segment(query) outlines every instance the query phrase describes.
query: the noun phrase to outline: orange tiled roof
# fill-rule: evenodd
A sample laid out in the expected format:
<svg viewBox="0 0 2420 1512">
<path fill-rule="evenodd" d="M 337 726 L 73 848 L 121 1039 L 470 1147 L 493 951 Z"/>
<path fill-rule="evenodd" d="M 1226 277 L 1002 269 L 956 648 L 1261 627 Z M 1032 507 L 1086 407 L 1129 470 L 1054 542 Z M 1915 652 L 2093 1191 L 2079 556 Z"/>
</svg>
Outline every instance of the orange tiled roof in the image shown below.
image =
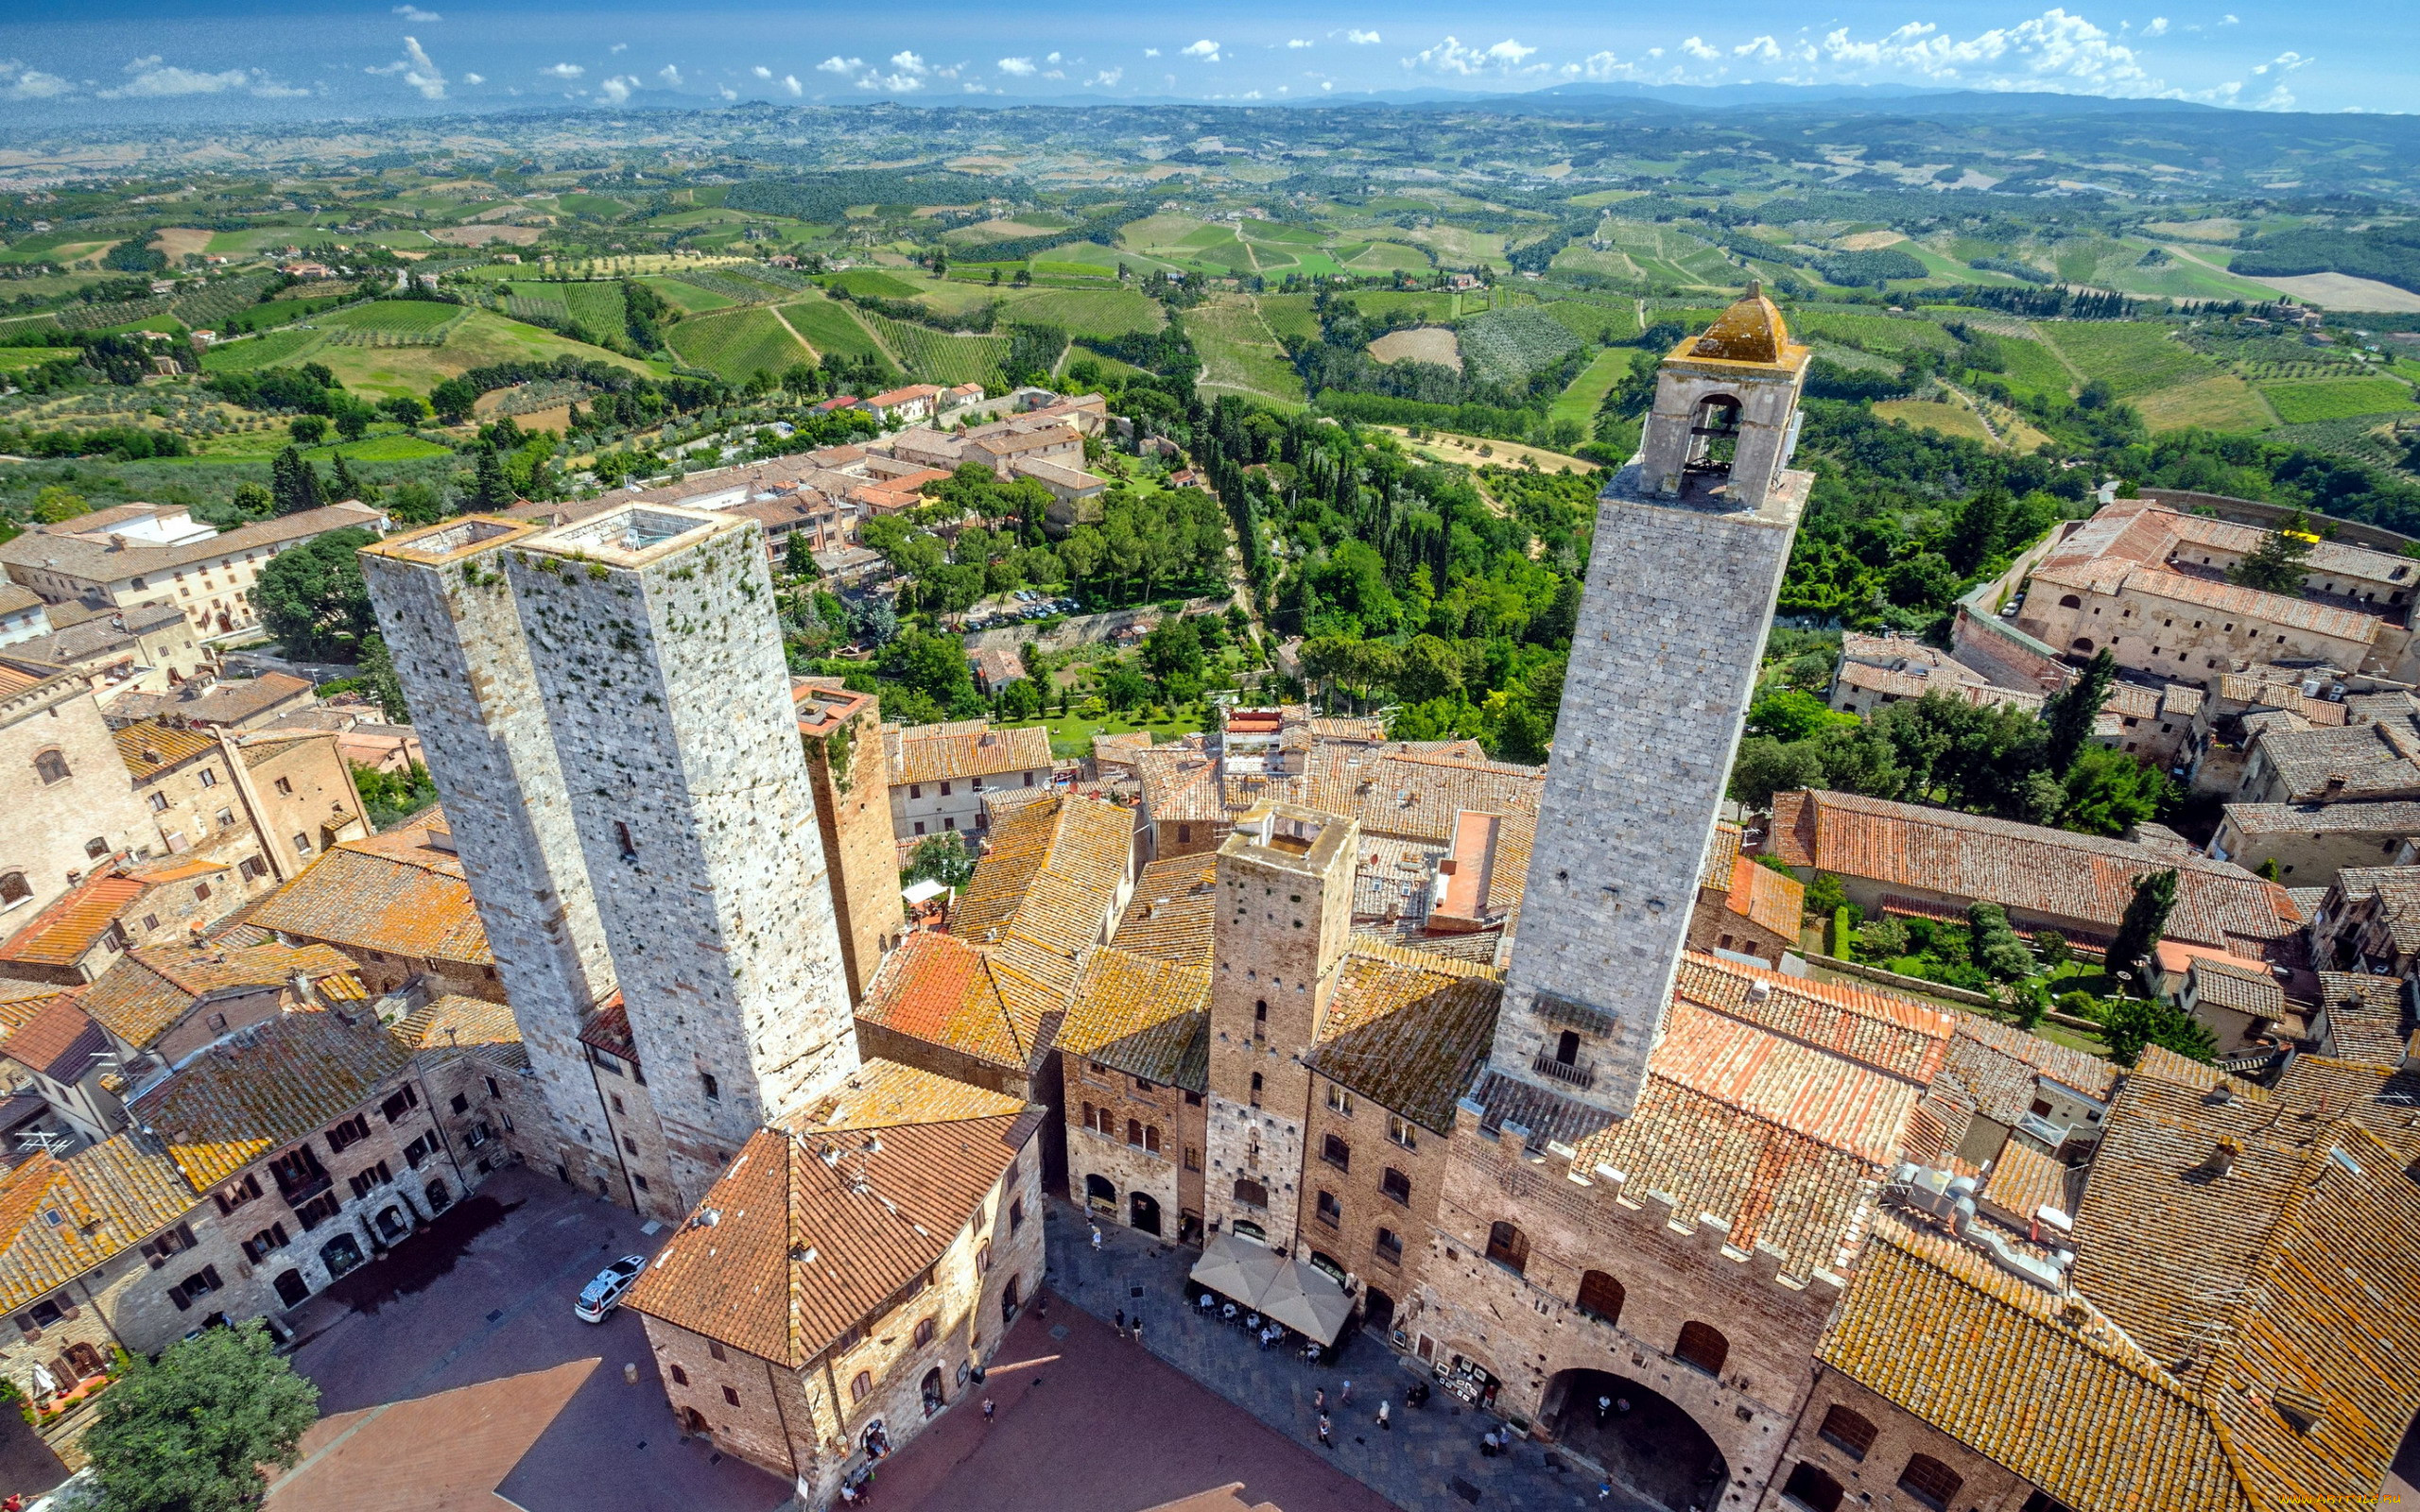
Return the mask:
<svg viewBox="0 0 2420 1512">
<path fill-rule="evenodd" d="M 1772 848 L 1786 864 L 1962 898 L 1985 900 L 2044 917 L 2084 921 L 2114 932 L 2133 896 L 2135 878 L 2155 870 L 2178 870 L 2178 897 L 2167 929 L 2169 937 L 2208 945 L 2272 940 L 2291 934 L 2303 920 L 2283 889 L 2228 863 L 2176 855 L 2136 844 L 1938 809 L 1827 791 L 1801 791 L 1775 796 Z"/>
<path fill-rule="evenodd" d="M 206 1052 L 132 1105 L 136 1120 L 158 1135 L 192 1189 L 204 1193 L 254 1161 L 299 1138 L 312 1135 L 370 1101 L 378 1086 L 406 1070 L 410 1054 L 378 1024 L 327 1011 L 285 1013 Z"/>
<path fill-rule="evenodd" d="M 219 752 L 219 744 L 207 730 L 171 728 L 152 720 L 112 730 L 112 736 L 125 765 L 138 783 L 197 756 Z"/>
<path fill-rule="evenodd" d="M 1729 911 L 1746 918 L 1762 929 L 1794 941 L 1798 936 L 1805 913 L 1805 885 L 1795 879 L 1743 855 L 1735 861 L 1727 891 Z"/>
<path fill-rule="evenodd" d="M 59 984 L 0 980 L 0 1052 L 6 1051 L 9 1039 L 19 1029 L 45 1009 L 56 998 L 72 991 L 80 991 Z"/>
<path fill-rule="evenodd" d="M 2037 1094 L 2037 1078 L 2045 1077 L 2105 1103 L 2119 1075 L 2116 1067 L 2089 1053 L 2030 1034 L 1981 1015 L 1962 1012 L 1956 1016 L 1956 1030 L 1946 1049 L 1946 1067 L 1971 1093 L 1979 1111 L 2001 1125 L 2014 1125 L 2029 1110 Z"/>
<path fill-rule="evenodd" d="M 291 947 L 272 943 L 230 949 L 168 946 L 137 949 L 119 960 L 80 994 L 83 1009 L 127 1044 L 146 1049 L 205 996 L 233 990 L 280 988 L 299 974 L 315 983 L 337 977 L 353 985 L 348 996 L 360 996 L 354 962 L 326 946 Z"/>
<path fill-rule="evenodd" d="M 1701 886 L 1728 892 L 1732 885 L 1735 865 L 1740 854 L 1742 840 L 1742 827 L 1726 821 L 1717 821 L 1710 836 L 1705 861 L 1700 879 Z"/>
<path fill-rule="evenodd" d="M 197 1200 L 169 1162 L 130 1132 L 63 1158 L 38 1152 L 11 1169 L 0 1170 L 0 1314 L 15 1312 L 171 1225 L 194 1208 Z"/>
<path fill-rule="evenodd" d="M 1046 770 L 1052 765 L 1047 730 L 1039 726 L 1000 729 L 981 719 L 885 730 L 890 748 L 890 785 L 969 779 L 1035 769 Z"/>
<path fill-rule="evenodd" d="M 1357 936 L 1341 963 L 1318 1041 L 1305 1058 L 1316 1071 L 1373 1102 L 1443 1136 L 1452 1130 L 1457 1100 L 1467 1091 L 1492 1042 L 1502 993 L 1502 972 L 1491 968 L 1410 950 Z"/>
<path fill-rule="evenodd" d="M 56 966 L 73 965 L 92 950 L 126 906 L 139 899 L 146 890 L 144 882 L 111 872 L 92 878 L 56 901 L 0 945 L 0 961 Z"/>
<path fill-rule="evenodd" d="M 445 1063 L 464 1054 L 479 1054 L 494 1064 L 516 1069 L 527 1061 L 521 1033 L 509 1006 L 459 994 L 441 994 L 390 1025 L 389 1033 L 424 1066 Z"/>
<path fill-rule="evenodd" d="M 873 1332 L 909 1286 L 945 1255 L 1030 1141 L 1043 1109 L 903 1066 L 870 1060 L 839 1095 L 792 1125 L 758 1130 L 700 1203 L 717 1221 L 685 1225 L 665 1245 L 627 1298 L 633 1309 L 787 1368 L 804 1366 L 855 1326 Z"/>
<path fill-rule="evenodd" d="M 246 919 L 254 925 L 296 936 L 413 957 L 485 966 L 493 959 L 458 856 L 428 845 L 429 816 L 408 828 L 339 844 L 324 852 L 292 882 L 253 907 Z"/>
<path fill-rule="evenodd" d="M 1206 960 L 1171 963 L 1111 946 L 1095 950 L 1086 961 L 1056 1043 L 1065 1056 L 1089 1059 L 1124 1074 L 1198 1092 L 1206 1091 L 1208 1007 L 1211 973 Z"/>
<path fill-rule="evenodd" d="M 992 1063 L 1025 1071 L 1034 1047 L 1012 1023 L 984 953 L 956 936 L 928 931 L 912 934 L 882 960 L 855 1014 L 858 1019 L 925 1042 L 945 1046 Z"/>
<path fill-rule="evenodd" d="M 91 1069 L 95 1057 L 107 1054 L 111 1047 L 99 1025 L 83 1009 L 78 1000 L 80 994 L 63 993 L 52 999 L 13 1032 L 7 1041 L 7 1055 L 20 1063 L 60 1083 L 75 1084 Z"/>
<path fill-rule="evenodd" d="M 1139 872 L 1132 899 L 1110 942 L 1119 949 L 1170 962 L 1205 964 L 1212 954 L 1216 906 L 1216 852 L 1201 852 L 1154 861 Z"/>
<path fill-rule="evenodd" d="M 1675 979 L 1674 997 L 1756 1025 L 1918 1084 L 1929 1084 L 1945 1063 L 1958 1017 L 1901 994 L 1853 983 L 1802 978 L 1689 953 L 1683 955 Z"/>
</svg>

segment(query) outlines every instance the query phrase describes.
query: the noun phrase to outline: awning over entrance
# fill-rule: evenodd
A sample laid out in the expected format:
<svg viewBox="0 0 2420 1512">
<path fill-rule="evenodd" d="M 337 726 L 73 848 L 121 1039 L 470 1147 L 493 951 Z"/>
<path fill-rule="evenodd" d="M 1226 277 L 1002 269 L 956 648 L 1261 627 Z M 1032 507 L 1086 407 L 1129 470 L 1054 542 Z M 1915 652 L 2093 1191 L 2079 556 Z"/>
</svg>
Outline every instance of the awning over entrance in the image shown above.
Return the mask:
<svg viewBox="0 0 2420 1512">
<path fill-rule="evenodd" d="M 1301 1261 L 1280 1258 L 1262 1246 L 1228 1234 L 1214 1235 L 1189 1279 L 1324 1345 L 1334 1343 L 1349 1320 L 1353 1304 L 1338 1282 L 1323 1272 Z"/>
</svg>

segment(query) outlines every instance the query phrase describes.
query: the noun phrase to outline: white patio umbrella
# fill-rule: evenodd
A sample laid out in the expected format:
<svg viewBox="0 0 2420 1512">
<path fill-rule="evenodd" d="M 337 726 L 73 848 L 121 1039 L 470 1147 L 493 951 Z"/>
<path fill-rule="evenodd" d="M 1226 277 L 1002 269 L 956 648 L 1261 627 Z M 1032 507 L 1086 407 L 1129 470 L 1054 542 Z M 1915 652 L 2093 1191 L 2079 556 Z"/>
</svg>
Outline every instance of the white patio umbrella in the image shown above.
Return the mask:
<svg viewBox="0 0 2420 1512">
<path fill-rule="evenodd" d="M 1257 1306 L 1265 1315 L 1323 1344 L 1332 1344 L 1349 1321 L 1353 1305 L 1340 1285 L 1328 1274 L 1303 1261 L 1284 1261 L 1258 1299 Z"/>
</svg>

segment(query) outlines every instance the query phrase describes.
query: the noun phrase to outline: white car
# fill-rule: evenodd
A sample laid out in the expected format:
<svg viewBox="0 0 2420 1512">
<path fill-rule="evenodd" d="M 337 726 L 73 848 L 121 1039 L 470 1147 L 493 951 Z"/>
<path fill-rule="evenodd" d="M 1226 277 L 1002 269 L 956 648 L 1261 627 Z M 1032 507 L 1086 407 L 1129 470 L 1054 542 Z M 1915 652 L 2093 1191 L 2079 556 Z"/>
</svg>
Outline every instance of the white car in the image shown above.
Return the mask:
<svg viewBox="0 0 2420 1512">
<path fill-rule="evenodd" d="M 646 1256 L 631 1255 L 615 1261 L 587 1284 L 575 1306 L 575 1315 L 584 1322 L 601 1323 L 611 1314 L 646 1266 Z"/>
</svg>

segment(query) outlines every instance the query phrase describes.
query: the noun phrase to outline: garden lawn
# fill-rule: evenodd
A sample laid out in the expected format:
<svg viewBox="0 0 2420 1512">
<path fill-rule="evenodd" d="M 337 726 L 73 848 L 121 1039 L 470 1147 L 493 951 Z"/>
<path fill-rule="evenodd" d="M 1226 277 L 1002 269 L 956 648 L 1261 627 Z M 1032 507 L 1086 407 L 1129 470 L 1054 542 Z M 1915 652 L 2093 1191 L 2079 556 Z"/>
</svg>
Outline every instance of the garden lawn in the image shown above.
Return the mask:
<svg viewBox="0 0 2420 1512">
<path fill-rule="evenodd" d="M 1137 717 L 1143 711 L 1109 713 L 1097 718 L 1075 714 L 1023 722 L 1027 725 L 1040 725 L 1049 731 L 1054 757 L 1089 757 L 1094 734 L 1120 734 L 1141 730 L 1150 730 L 1155 743 L 1165 743 L 1205 728 L 1198 706 L 1190 706 L 1153 722 Z"/>
<path fill-rule="evenodd" d="M 1630 348 L 1611 348 L 1601 351 L 1550 405 L 1549 422 L 1570 420 L 1586 431 L 1592 424 L 1605 395 L 1631 369 L 1633 361 L 1641 354 Z"/>
</svg>

